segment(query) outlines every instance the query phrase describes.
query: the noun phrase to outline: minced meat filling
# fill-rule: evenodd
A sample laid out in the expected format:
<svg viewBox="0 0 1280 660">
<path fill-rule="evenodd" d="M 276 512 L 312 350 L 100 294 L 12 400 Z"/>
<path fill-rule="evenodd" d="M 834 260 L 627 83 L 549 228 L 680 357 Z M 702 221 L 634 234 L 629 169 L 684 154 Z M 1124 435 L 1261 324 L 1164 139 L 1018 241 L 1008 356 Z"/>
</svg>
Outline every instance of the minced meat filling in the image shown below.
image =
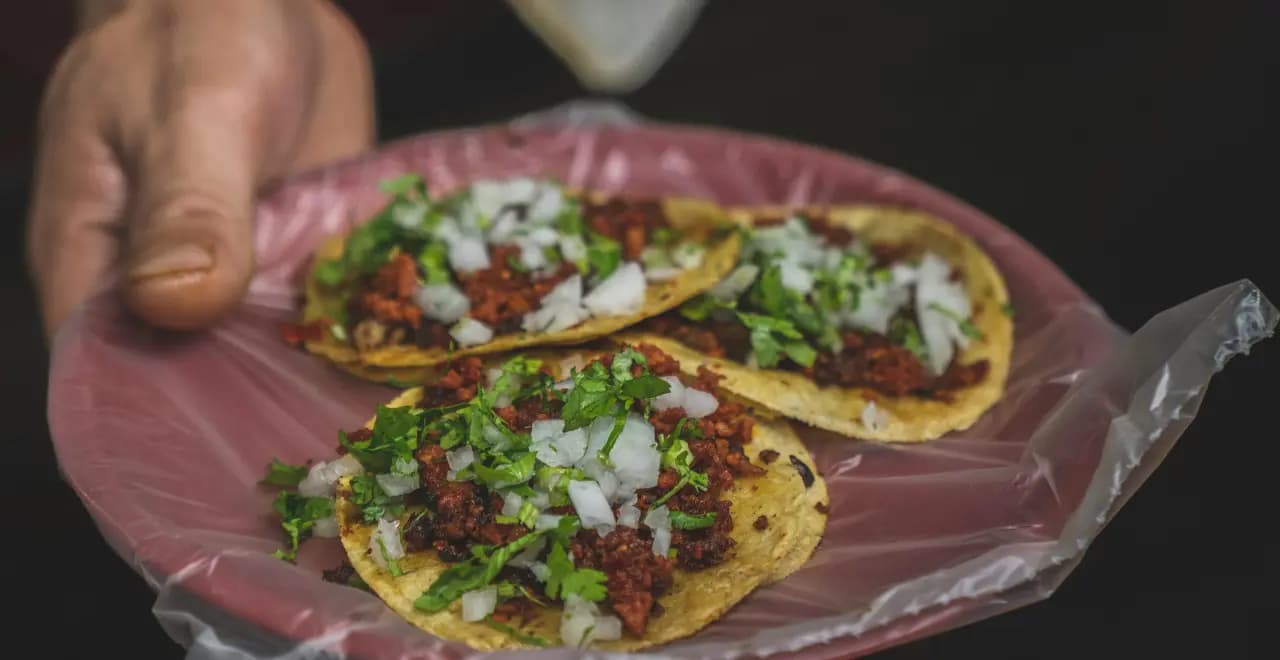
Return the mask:
<svg viewBox="0 0 1280 660">
<path fill-rule="evenodd" d="M 657 601 L 671 587 L 674 568 L 695 571 L 722 563 L 731 556 L 735 543 L 730 536 L 734 523 L 730 502 L 722 498 L 736 478 L 758 476 L 765 470 L 751 463 L 742 446 L 751 442 L 754 423 L 741 405 L 725 401 L 710 416 L 685 421 L 692 468 L 708 476 L 705 491 L 686 484 L 664 502 L 669 509 L 695 516 L 714 513 L 714 523 L 702 529 L 671 529 L 670 556 L 656 556 L 653 551 L 653 530 L 646 526 L 630 527 L 619 525 L 603 536 L 593 529 L 579 529 L 569 544 L 574 566 L 603 572 L 607 594 L 601 604 L 618 616 L 628 634 L 642 637 L 650 618 L 663 612 Z M 443 562 L 468 561 L 475 545 L 504 546 L 531 532 L 524 524 L 496 522 L 503 509 L 503 496 L 480 483 L 451 481 L 447 452 L 428 434 L 416 452 L 422 497 L 416 500 L 427 505 L 429 512 L 411 518 L 402 535 L 409 552 L 434 552 Z M 483 363 L 475 357 L 454 361 L 435 384 L 426 387 L 419 407 L 428 409 L 461 403 L 474 398 L 484 379 Z M 563 402 L 555 397 L 531 397 L 493 410 L 514 432 L 527 432 L 535 421 L 559 416 Z M 539 606 L 528 598 L 547 599 L 543 587 L 528 570 L 507 565 L 501 574 L 526 587 L 524 595 L 503 602 L 493 616 L 498 621 L 536 617 Z M 633 365 L 636 378 L 646 369 L 654 375 L 679 375 L 679 363 L 651 345 L 635 346 L 648 365 Z M 673 468 L 661 469 L 657 486 L 637 492 L 635 505 L 644 515 L 681 480 Z M 658 434 L 671 434 L 685 414 L 680 408 L 651 412 L 650 419 Z M 684 378 L 686 385 L 714 393 L 719 376 L 703 368 L 695 379 Z M 573 505 L 547 508 L 549 514 L 575 514 Z M 348 433 L 348 438 L 369 439 L 368 429 Z M 611 369 L 612 355 L 599 360 Z"/>
<path fill-rule="evenodd" d="M 398 253 L 364 280 L 347 304 L 352 344 L 363 351 L 388 345 L 411 344 L 422 348 L 449 347 L 452 340 L 447 325 L 425 317 L 412 298 L 418 287 L 420 267 L 411 255 Z M 542 300 L 555 286 L 578 272 L 574 264 L 562 260 L 552 272 L 533 273 L 520 266 L 521 247 L 514 245 L 488 246 L 490 267 L 468 274 L 455 274 L 456 283 L 471 304 L 466 315 L 491 327 L 496 334 L 519 332 L 524 315 L 539 309 Z M 660 203 L 615 199 L 606 202 L 586 205 L 583 211 L 584 222 L 591 230 L 621 244 L 624 259 L 635 261 L 653 240 L 655 231 L 670 226 Z"/>
</svg>

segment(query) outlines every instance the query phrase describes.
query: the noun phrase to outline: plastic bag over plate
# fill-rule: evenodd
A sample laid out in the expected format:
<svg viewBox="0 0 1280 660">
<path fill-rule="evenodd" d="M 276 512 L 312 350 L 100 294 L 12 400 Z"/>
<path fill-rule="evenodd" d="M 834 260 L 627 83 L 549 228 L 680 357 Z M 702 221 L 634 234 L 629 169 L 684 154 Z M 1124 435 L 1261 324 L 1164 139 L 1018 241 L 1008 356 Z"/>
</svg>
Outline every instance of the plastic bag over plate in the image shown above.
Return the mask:
<svg viewBox="0 0 1280 660">
<path fill-rule="evenodd" d="M 364 219 L 384 202 L 376 182 L 411 170 L 424 174 L 434 193 L 444 193 L 476 178 L 522 174 L 555 176 L 570 185 L 633 195 L 685 195 L 738 204 L 865 201 L 906 205 L 934 213 L 973 236 L 1004 273 L 1017 314 L 1012 368 L 1005 397 L 972 428 L 926 444 L 899 446 L 849 441 L 799 426 L 831 491 L 829 526 L 812 561 L 782 583 L 762 588 L 700 633 L 650 654 L 691 658 L 779 654 L 830 657 L 870 652 L 1044 599 L 1063 580 L 1102 526 L 1158 463 L 1193 417 L 1213 373 L 1275 329 L 1276 309 L 1246 280 L 1209 291 L 1156 316 L 1131 337 L 1121 331 L 1066 276 L 1012 232 L 955 199 L 891 170 L 832 152 L 766 138 L 642 121 L 617 106 L 573 105 L 505 124 L 422 135 L 284 184 L 258 206 L 255 241 L 259 267 L 242 310 L 201 337 L 166 337 L 133 323 L 109 297 L 95 300 L 75 317 L 56 342 L 50 385 L 50 424 L 61 466 L 107 539 L 159 592 L 155 613 L 168 632 L 198 657 L 308 657 L 326 653 L 386 657 L 462 657 L 473 651 L 412 628 L 368 593 L 322 581 L 319 573 L 342 560 L 336 539 L 305 542 L 296 567 L 271 557 L 283 536 L 270 507 L 272 493 L 256 485 L 272 456 L 293 463 L 332 457 L 339 429 L 355 428 L 395 391 L 358 380 L 283 344 L 278 327 L 296 316 L 302 271 L 320 239 Z M 547 658 L 586 654 L 555 647 L 535 654 Z"/>
</svg>

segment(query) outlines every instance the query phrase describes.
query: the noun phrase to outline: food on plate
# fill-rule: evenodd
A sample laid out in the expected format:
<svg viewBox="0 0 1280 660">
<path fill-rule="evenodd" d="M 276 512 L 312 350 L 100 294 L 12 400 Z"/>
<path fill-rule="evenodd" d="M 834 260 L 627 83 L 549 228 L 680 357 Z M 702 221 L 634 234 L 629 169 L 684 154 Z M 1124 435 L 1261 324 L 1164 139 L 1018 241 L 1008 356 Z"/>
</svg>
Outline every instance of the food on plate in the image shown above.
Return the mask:
<svg viewBox="0 0 1280 660">
<path fill-rule="evenodd" d="M 861 439 L 891 441 L 925 441 L 969 426 L 1002 396 L 1014 340 L 1011 310 L 1003 278 L 979 246 L 947 224 L 923 213 L 873 206 L 849 206 L 800 211 L 750 209 L 730 213 L 744 228 L 744 242 L 736 267 L 712 288 L 675 309 L 615 336 L 617 342 L 649 342 L 676 358 L 689 374 L 705 365 L 724 377 L 722 388 L 746 400 L 817 427 Z"/>
<path fill-rule="evenodd" d="M 760 585 L 780 580 L 806 563 L 825 531 L 828 490 L 811 456 L 783 419 L 762 415 L 721 391 L 717 375 L 702 369 L 689 376 L 672 357 L 648 344 L 605 350 L 594 348 L 544 350 L 502 358 L 463 357 L 443 365 L 429 384 L 409 390 L 379 410 L 365 428 L 340 436 L 340 459 L 303 468 L 279 467 L 281 485 L 297 484 L 298 498 L 313 498 L 314 518 L 293 524 L 305 534 L 340 535 L 352 568 L 334 573 L 331 580 L 364 583 L 397 613 L 422 630 L 484 650 L 552 645 L 584 646 L 612 650 L 639 649 L 688 636 L 708 625 Z M 305 518 L 305 503 L 282 509 Z"/>
<path fill-rule="evenodd" d="M 343 237 L 334 237 L 318 250 L 308 277 L 302 322 L 289 332 L 313 354 L 367 371 L 429 367 L 466 355 L 488 354 L 537 345 L 578 343 L 608 334 L 676 306 L 710 287 L 732 268 L 741 241 L 721 209 L 710 203 L 676 199 L 649 200 L 574 193 L 549 180 L 525 178 L 478 181 L 449 195 L 432 200 L 421 177 L 409 175 L 383 183 L 390 200 L 375 216 Z"/>
</svg>

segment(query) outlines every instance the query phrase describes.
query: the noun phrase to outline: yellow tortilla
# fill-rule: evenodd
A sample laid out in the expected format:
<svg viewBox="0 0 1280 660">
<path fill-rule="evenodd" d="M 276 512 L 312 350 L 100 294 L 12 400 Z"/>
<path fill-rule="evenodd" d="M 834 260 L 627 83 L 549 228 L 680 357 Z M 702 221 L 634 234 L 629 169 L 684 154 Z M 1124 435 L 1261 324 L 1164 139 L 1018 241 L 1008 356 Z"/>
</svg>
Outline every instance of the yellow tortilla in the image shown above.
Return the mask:
<svg viewBox="0 0 1280 660">
<path fill-rule="evenodd" d="M 716 620 L 758 586 L 779 580 L 801 567 L 811 557 L 825 529 L 827 515 L 817 511 L 814 504 L 828 502 L 827 488 L 806 448 L 784 419 L 757 419 L 753 440 L 745 449 L 754 464 L 763 465 L 757 454 L 766 448 L 778 451 L 780 456 L 761 477 L 738 479 L 727 494 L 735 526 L 730 536 L 736 541 L 731 558 L 717 566 L 693 573 L 675 570 L 671 589 L 658 600 L 666 611 L 650 620 L 644 638 L 633 638 L 624 632 L 622 640 L 594 643 L 593 648 L 622 651 L 644 648 L 690 636 Z M 369 543 L 374 527 L 363 523 L 357 508 L 349 502 L 349 478 L 339 484 L 336 510 L 341 540 L 355 571 L 390 608 L 419 629 L 443 638 L 463 642 L 481 651 L 532 647 L 481 622 L 462 621 L 460 599 L 438 613 L 416 610 L 412 603 L 449 567 L 432 552 L 409 553 L 397 562 L 404 574 L 397 578 L 378 566 L 369 555 Z M 522 634 L 539 636 L 559 647 L 560 607 L 542 609 L 534 622 L 510 622 Z M 581 364 L 595 356 L 577 351 L 556 362 L 559 376 L 567 376 L 569 365 Z M 793 454 L 812 469 L 816 478 L 807 490 L 789 458 Z M 386 405 L 391 407 L 413 405 L 421 398 L 421 388 L 412 388 Z M 760 514 L 769 518 L 767 530 L 756 530 L 752 525 Z"/>
<path fill-rule="evenodd" d="M 711 203 L 697 200 L 668 198 L 662 202 L 670 224 L 691 240 L 703 243 L 707 248 L 702 264 L 666 281 L 649 283 L 643 308 L 632 314 L 593 318 L 565 330 L 552 333 L 519 333 L 496 336 L 492 341 L 480 345 L 450 350 L 439 347 L 424 349 L 413 346 L 388 346 L 362 352 L 326 332 L 323 340 L 304 344 L 307 350 L 332 362 L 380 368 L 430 367 L 458 357 L 490 354 L 539 345 L 573 345 L 604 336 L 676 307 L 714 285 L 734 267 L 740 247 L 740 238 L 736 232 L 722 231 L 730 222 L 723 209 Z M 343 237 L 333 237 L 323 243 L 313 259 L 313 268 L 306 280 L 306 304 L 302 317 L 303 324 L 316 319 L 341 317 L 341 300 L 315 280 L 315 267 L 325 260 L 342 255 Z"/>
<path fill-rule="evenodd" d="M 812 210 L 870 242 L 913 246 L 919 251 L 931 250 L 959 270 L 974 309 L 971 323 L 984 335 L 956 353 L 959 364 L 970 364 L 983 359 L 989 362 L 988 375 L 975 386 L 952 391 L 954 401 L 944 402 L 911 396 L 893 397 L 865 388 L 820 387 L 802 374 L 785 370 L 752 368 L 736 361 L 710 357 L 669 338 L 636 331 L 617 334 L 612 340 L 622 343 L 650 342 L 679 361 L 683 370 L 693 375 L 702 363 L 725 377 L 720 387 L 746 400 L 814 426 L 859 439 L 890 442 L 919 442 L 935 439 L 951 431 L 968 428 L 999 400 L 1006 384 L 1013 344 L 1013 321 L 1005 311 L 1008 296 L 1004 280 L 989 258 L 973 241 L 946 222 L 919 212 L 876 206 L 841 206 Z M 729 212 L 735 222 L 750 225 L 755 218 L 776 217 L 797 209 L 734 209 Z M 873 430 L 862 422 L 862 412 L 870 400 L 890 418 Z"/>
</svg>

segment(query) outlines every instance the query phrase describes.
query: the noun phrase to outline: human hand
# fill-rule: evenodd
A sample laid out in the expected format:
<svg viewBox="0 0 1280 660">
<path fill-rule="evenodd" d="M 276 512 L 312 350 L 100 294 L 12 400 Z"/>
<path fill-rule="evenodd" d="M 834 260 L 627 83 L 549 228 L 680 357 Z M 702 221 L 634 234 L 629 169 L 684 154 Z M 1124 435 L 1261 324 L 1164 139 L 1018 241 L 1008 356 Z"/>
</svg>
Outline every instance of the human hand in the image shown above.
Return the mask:
<svg viewBox="0 0 1280 660">
<path fill-rule="evenodd" d="M 104 285 L 116 285 L 130 308 L 147 323 L 170 329 L 198 329 L 214 322 L 237 306 L 253 271 L 252 209 L 255 192 L 283 175 L 365 150 L 373 139 L 373 94 L 368 52 L 359 33 L 328 0 L 221 0 L 217 2 L 119 1 L 113 12 L 77 36 L 65 52 L 48 85 L 41 111 L 35 184 L 29 218 L 28 259 L 38 290 L 46 334 L 51 336 L 76 306 Z"/>
</svg>

